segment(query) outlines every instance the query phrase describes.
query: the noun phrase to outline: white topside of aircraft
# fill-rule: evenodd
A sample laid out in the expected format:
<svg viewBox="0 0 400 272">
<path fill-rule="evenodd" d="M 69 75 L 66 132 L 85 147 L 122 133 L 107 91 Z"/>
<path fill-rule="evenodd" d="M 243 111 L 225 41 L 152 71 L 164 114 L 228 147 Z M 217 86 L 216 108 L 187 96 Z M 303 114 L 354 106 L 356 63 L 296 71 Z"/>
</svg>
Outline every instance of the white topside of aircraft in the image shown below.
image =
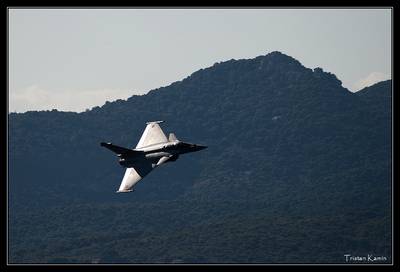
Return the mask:
<svg viewBox="0 0 400 272">
<path fill-rule="evenodd" d="M 126 171 L 119 188 L 117 192 L 131 192 L 134 185 L 155 168 L 163 163 L 175 161 L 177 160 L 180 154 L 198 151 L 207 147 L 203 146 L 179 141 L 173 133 L 169 133 L 169 138 L 166 137 L 159 124 L 164 121 L 153 121 L 146 123 L 147 125 L 138 143 L 134 149 L 129 149 L 114 145 L 111 143 L 101 143 L 101 145 L 118 154 L 119 162 L 122 166 L 127 167 Z"/>
</svg>

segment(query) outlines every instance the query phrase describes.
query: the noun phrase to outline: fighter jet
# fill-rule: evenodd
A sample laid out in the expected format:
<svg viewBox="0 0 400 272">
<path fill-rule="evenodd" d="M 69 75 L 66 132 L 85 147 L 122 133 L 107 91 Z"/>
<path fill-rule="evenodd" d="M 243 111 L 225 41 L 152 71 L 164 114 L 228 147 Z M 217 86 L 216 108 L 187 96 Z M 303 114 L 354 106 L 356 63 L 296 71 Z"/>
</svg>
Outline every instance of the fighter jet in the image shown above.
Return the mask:
<svg viewBox="0 0 400 272">
<path fill-rule="evenodd" d="M 169 162 L 173 162 L 177 160 L 181 154 L 198 151 L 206 148 L 206 146 L 189 143 L 178 140 L 174 134 L 170 132 L 168 140 L 159 124 L 165 121 L 153 121 L 146 123 L 147 125 L 138 143 L 134 149 L 130 149 L 122 147 L 109 143 L 101 142 L 101 146 L 105 147 L 117 154 L 119 158 L 119 164 L 124 167 L 127 168 L 117 193 L 132 192 L 133 191 L 133 186 L 154 169 L 162 164 Z"/>
</svg>

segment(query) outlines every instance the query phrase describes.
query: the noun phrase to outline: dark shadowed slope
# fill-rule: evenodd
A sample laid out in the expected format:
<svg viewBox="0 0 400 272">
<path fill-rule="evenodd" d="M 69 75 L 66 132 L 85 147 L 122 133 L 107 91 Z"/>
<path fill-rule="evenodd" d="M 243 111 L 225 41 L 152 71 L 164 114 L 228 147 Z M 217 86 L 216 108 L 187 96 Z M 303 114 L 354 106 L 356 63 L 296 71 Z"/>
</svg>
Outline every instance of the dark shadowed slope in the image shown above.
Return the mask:
<svg viewBox="0 0 400 272">
<path fill-rule="evenodd" d="M 331 262 L 344 262 L 344 254 L 380 254 L 390 257 L 391 111 L 391 81 L 382 82 L 354 94 L 345 89 L 334 75 L 319 68 L 312 70 L 304 67 L 296 60 L 278 51 L 254 59 L 226 61 L 198 71 L 183 80 L 152 91 L 142 96 L 133 96 L 126 101 L 118 100 L 79 114 L 53 111 L 10 114 L 9 156 L 10 160 L 10 255 L 13 262 Z M 114 193 L 122 178 L 124 169 L 119 166 L 114 156 L 99 146 L 100 141 L 109 141 L 122 146 L 135 146 L 144 128 L 145 121 L 165 119 L 164 132 L 174 131 L 180 139 L 209 145 L 208 149 L 191 156 L 183 156 L 177 162 L 160 167 L 139 183 L 135 193 L 123 195 Z"/>
</svg>

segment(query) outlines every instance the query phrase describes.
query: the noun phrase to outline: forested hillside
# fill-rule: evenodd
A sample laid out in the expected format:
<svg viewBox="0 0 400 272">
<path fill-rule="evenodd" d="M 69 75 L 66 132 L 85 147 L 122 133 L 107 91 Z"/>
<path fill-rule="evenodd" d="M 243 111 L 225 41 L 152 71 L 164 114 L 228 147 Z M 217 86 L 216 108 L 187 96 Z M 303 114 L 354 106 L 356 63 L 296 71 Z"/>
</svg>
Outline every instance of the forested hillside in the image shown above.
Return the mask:
<svg viewBox="0 0 400 272">
<path fill-rule="evenodd" d="M 389 263 L 391 258 L 391 81 L 382 82 L 355 93 L 349 92 L 334 75 L 319 68 L 309 69 L 293 58 L 278 51 L 257 58 L 222 62 L 196 72 L 181 81 L 151 91 L 145 95 L 114 101 L 81 113 L 51 111 L 11 113 L 9 119 L 9 262 L 14 263 L 312 263 L 345 263 L 344 254 L 386 256 Z M 147 120 L 165 120 L 162 126 L 166 133 L 174 132 L 179 139 L 206 145 L 207 149 L 200 152 L 181 156 L 176 162 L 162 165 L 140 182 L 133 193 L 114 194 L 125 172 L 113 154 L 99 145 L 103 141 L 129 147 L 136 146 Z"/>
</svg>

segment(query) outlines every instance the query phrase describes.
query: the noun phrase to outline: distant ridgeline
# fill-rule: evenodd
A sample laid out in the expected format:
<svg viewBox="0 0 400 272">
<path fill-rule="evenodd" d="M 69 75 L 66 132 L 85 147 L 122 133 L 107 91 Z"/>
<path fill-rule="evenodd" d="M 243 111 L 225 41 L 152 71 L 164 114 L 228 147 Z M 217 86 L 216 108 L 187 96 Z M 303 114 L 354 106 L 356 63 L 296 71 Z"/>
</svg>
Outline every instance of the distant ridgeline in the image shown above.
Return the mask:
<svg viewBox="0 0 400 272">
<path fill-rule="evenodd" d="M 384 81 L 355 93 L 343 88 L 336 76 L 321 69 L 308 69 L 296 60 L 278 51 L 252 59 L 226 61 L 198 71 L 183 80 L 152 91 L 145 95 L 115 101 L 82 113 L 47 111 L 9 114 L 9 251 L 11 263 L 93 263 L 313 263 L 371 263 L 367 255 L 377 256 L 376 262 L 391 262 L 391 81 Z M 135 146 L 147 121 L 164 119 L 163 129 L 167 133 L 173 130 L 180 139 L 207 145 L 208 149 L 159 168 L 137 185 L 135 192 L 123 195 L 115 193 L 124 173 L 115 158 L 98 144 L 103 141 L 125 146 Z"/>
</svg>

